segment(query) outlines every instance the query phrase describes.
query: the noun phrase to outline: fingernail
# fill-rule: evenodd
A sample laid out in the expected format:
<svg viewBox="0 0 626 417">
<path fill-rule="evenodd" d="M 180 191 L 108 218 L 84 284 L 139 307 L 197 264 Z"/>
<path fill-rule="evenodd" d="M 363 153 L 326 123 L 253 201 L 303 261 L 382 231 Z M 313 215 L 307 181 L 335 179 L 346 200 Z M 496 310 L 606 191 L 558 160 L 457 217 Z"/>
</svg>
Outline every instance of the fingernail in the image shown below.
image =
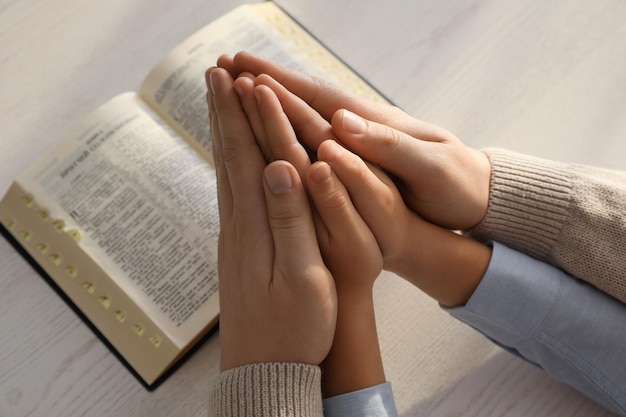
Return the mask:
<svg viewBox="0 0 626 417">
<path fill-rule="evenodd" d="M 254 91 L 254 95 L 258 105 L 262 105 L 262 93 L 259 88 L 255 88 Z"/>
<path fill-rule="evenodd" d="M 317 183 L 320 184 L 324 182 L 331 177 L 331 167 L 326 163 L 322 162 L 317 164 L 311 175 L 313 180 Z"/>
<path fill-rule="evenodd" d="M 365 132 L 366 128 L 366 122 L 362 118 L 351 112 L 346 110 L 343 110 L 342 124 L 342 128 L 348 131 L 353 133 L 358 134 Z"/>
<path fill-rule="evenodd" d="M 270 190 L 273 194 L 278 195 L 286 193 L 290 191 L 293 187 L 293 183 L 289 169 L 285 165 L 281 164 L 272 164 L 265 169 L 265 178 L 267 183 Z"/>
<path fill-rule="evenodd" d="M 216 71 L 212 71 L 209 75 L 209 86 L 211 90 L 212 93 L 214 94 L 216 90 L 216 86 L 218 82 L 217 79 L 217 73 Z"/>
<path fill-rule="evenodd" d="M 217 67 L 213 66 L 210 66 L 205 72 L 205 83 L 208 89 L 209 87 L 210 89 L 210 75 L 215 68 Z"/>
<path fill-rule="evenodd" d="M 327 162 L 332 162 L 337 160 L 341 156 L 342 148 L 338 143 L 333 140 L 328 140 L 323 143 L 318 150 L 318 156 L 322 159 Z"/>
<path fill-rule="evenodd" d="M 236 83 L 235 83 L 233 87 L 236 92 L 240 98 L 243 98 L 243 90 L 241 86 Z"/>
</svg>

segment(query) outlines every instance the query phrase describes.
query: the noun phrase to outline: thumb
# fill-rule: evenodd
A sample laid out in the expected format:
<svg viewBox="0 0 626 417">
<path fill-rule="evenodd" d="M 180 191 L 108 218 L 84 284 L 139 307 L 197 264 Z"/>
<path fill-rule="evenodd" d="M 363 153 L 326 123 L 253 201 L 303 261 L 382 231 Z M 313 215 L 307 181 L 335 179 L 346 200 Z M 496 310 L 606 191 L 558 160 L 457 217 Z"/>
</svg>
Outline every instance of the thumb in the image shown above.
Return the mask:
<svg viewBox="0 0 626 417">
<path fill-rule="evenodd" d="M 426 173 L 433 164 L 429 159 L 433 153 L 429 151 L 435 141 L 427 141 L 418 139 L 392 127 L 365 119 L 347 110 L 338 110 L 332 118 L 332 128 L 338 139 L 348 148 L 362 158 L 383 168 L 405 182 L 410 182 Z"/>
<path fill-rule="evenodd" d="M 323 265 L 322 259 L 317 241 L 315 229 L 309 202 L 299 175 L 296 170 L 289 162 L 280 160 L 273 162 L 266 167 L 264 173 L 264 182 L 269 224 L 274 242 L 274 266 L 284 273 L 285 277 L 300 275 L 313 265 Z"/>
</svg>

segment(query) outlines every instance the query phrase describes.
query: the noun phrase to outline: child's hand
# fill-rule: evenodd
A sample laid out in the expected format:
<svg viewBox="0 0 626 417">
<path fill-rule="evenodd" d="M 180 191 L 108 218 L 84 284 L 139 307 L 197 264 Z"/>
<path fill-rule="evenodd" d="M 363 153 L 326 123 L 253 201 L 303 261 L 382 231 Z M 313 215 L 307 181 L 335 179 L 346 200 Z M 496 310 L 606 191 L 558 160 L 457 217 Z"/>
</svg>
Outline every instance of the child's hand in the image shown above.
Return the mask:
<svg viewBox="0 0 626 417">
<path fill-rule="evenodd" d="M 456 306 L 464 304 L 471 295 L 482 278 L 490 258 L 490 249 L 482 244 L 423 220 L 405 205 L 399 192 L 390 178 L 379 169 L 371 165 L 367 165 L 361 158 L 333 141 L 325 141 L 318 148 L 318 159 L 328 163 L 346 188 L 356 209 L 375 235 L 383 256 L 385 269 L 392 271 L 405 278 L 441 303 L 448 306 Z"/>
<path fill-rule="evenodd" d="M 322 365 L 323 395 L 329 397 L 377 385 L 385 382 L 385 375 L 377 335 L 373 296 L 373 285 L 382 268 L 382 256 L 374 236 L 353 205 L 347 190 L 325 162 L 315 162 L 307 173 L 308 190 L 319 216 L 317 231 L 318 240 L 325 263 L 333 275 L 337 291 L 338 310 L 335 336 L 331 350 Z"/>
<path fill-rule="evenodd" d="M 315 233 L 325 264 L 333 276 L 337 293 L 337 322 L 332 348 L 322 365 L 324 395 L 331 396 L 364 388 L 383 383 L 385 379 L 377 336 L 372 291 L 374 282 L 382 269 L 382 256 L 374 236 L 353 205 L 349 194 L 327 163 L 317 162 L 311 165 L 307 151 L 300 143 L 274 92 L 265 85 L 254 86 L 253 78 L 246 76 L 235 80 L 235 86 L 259 147 L 263 152 L 266 162 L 274 164 L 276 159 L 284 159 L 296 167 L 307 188 L 310 197 L 315 207 Z M 330 132 L 330 125 L 323 120 L 321 125 L 308 128 L 308 134 L 324 136 L 324 132 Z M 314 110 L 306 106 L 300 115 L 305 117 Z"/>
<path fill-rule="evenodd" d="M 319 218 L 317 230 L 317 237 L 324 260 L 334 277 L 338 293 L 343 297 L 363 297 L 370 298 L 373 285 L 383 266 L 383 259 L 376 240 L 368 226 L 363 220 L 355 208 L 345 187 L 339 180 L 327 163 L 323 162 L 315 162 L 307 173 L 306 179 L 309 193 L 313 201 Z"/>
</svg>

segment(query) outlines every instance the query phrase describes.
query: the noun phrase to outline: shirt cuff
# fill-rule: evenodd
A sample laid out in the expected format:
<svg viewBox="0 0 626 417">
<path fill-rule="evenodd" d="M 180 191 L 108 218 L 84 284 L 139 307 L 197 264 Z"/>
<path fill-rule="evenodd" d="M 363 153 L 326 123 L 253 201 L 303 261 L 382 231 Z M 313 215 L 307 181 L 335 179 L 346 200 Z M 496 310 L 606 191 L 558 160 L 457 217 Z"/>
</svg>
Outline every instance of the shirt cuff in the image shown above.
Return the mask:
<svg viewBox="0 0 626 417">
<path fill-rule="evenodd" d="M 518 346 L 529 338 L 541 327 L 545 317 L 549 314 L 560 293 L 560 281 L 553 279 L 537 279 L 537 277 L 548 277 L 554 274 L 555 268 L 545 263 L 536 261 L 494 241 L 491 260 L 483 279 L 464 307 L 445 309 L 452 315 L 478 329 L 487 336 L 496 340 L 498 344 L 512 351 L 511 346 Z"/>
<path fill-rule="evenodd" d="M 384 383 L 360 390 L 328 398 L 323 400 L 324 414 L 325 417 L 351 417 L 355 416 L 382 417 L 398 417 L 391 386 L 389 382 Z"/>
<path fill-rule="evenodd" d="M 626 305 L 589 285 L 570 276 L 556 268 L 508 248 L 494 242 L 491 261 L 484 277 L 465 307 L 445 309 L 455 317 L 476 329 L 505 349 L 540 367 L 557 380 L 564 382 L 611 410 L 626 416 L 626 364 L 623 359 L 626 333 L 622 331 L 626 310 Z"/>
</svg>

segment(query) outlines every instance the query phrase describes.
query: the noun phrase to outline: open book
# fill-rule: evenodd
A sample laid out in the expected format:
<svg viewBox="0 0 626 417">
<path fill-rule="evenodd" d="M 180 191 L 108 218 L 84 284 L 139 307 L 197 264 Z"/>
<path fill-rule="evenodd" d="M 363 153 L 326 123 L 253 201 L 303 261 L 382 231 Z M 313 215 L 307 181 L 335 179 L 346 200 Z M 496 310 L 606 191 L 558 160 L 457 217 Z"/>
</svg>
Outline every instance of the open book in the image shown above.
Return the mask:
<svg viewBox="0 0 626 417">
<path fill-rule="evenodd" d="M 222 54 L 244 50 L 319 76 L 373 98 L 381 97 L 271 1 L 239 7 L 203 28 L 172 51 L 148 74 L 137 93 L 124 93 L 111 99 L 85 118 L 54 148 L 15 180 L 0 203 L 0 219 L 6 236 L 21 248 L 71 304 L 149 389 L 153 387 L 218 321 L 217 241 L 219 230 L 215 176 L 211 156 L 211 143 L 205 94 L 204 72 Z"/>
</svg>

